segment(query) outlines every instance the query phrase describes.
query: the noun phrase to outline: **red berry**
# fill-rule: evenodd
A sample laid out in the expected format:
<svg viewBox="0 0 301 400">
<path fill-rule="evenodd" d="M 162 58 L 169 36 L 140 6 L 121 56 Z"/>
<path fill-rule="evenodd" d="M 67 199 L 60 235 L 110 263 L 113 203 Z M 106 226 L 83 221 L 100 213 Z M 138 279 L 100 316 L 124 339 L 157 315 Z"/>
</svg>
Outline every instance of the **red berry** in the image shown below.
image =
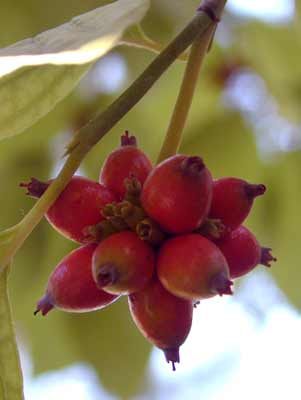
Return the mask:
<svg viewBox="0 0 301 400">
<path fill-rule="evenodd" d="M 209 214 L 210 218 L 219 219 L 228 228 L 232 230 L 237 228 L 247 217 L 251 209 L 253 202 L 256 197 L 264 194 L 266 190 L 265 186 L 262 184 L 257 185 L 255 184 L 250 184 L 242 179 L 234 178 L 225 178 L 213 181 L 213 193 L 211 207 Z"/>
<path fill-rule="evenodd" d="M 124 196 L 126 191 L 125 184 L 125 179 L 134 175 L 142 185 L 143 184 L 152 168 L 152 164 L 144 152 L 137 148 L 135 137 L 129 137 L 127 131 L 121 138 L 121 147 L 111 153 L 105 161 L 100 173 L 99 182 L 103 184 L 117 195 L 121 200 Z"/>
<path fill-rule="evenodd" d="M 217 245 L 224 255 L 228 263 L 231 278 L 237 278 L 244 275 L 253 269 L 259 264 L 270 266 L 269 262 L 276 260 L 271 254 L 269 249 L 261 247 L 256 238 L 246 227 L 241 226 L 216 243 Z"/>
<path fill-rule="evenodd" d="M 148 177 L 143 187 L 141 200 L 142 204 L 148 215 L 152 218 L 166 231 L 170 233 L 177 234 L 188 233 L 198 228 L 206 218 L 210 208 L 212 192 L 212 180 L 211 175 L 200 157 L 189 157 L 182 155 L 176 155 L 164 161 L 154 168 Z"/>
<path fill-rule="evenodd" d="M 185 299 L 196 300 L 205 298 L 209 298 L 215 295 L 232 294 L 231 287 L 232 283 L 229 279 L 229 272 L 227 263 L 225 258 L 221 252 L 212 242 L 198 234 L 189 234 L 187 235 L 179 236 L 166 241 L 164 245 L 160 249 L 157 262 L 157 268 L 159 280 L 168 291 L 175 295 Z"/>
<path fill-rule="evenodd" d="M 118 297 L 98 289 L 92 277 L 91 266 L 93 253 L 96 247 L 93 243 L 78 248 L 69 254 L 60 262 L 52 273 L 49 278 L 45 296 L 38 302 L 35 314 L 41 311 L 42 315 L 46 315 L 51 309 L 55 307 L 62 310 L 72 312 L 85 312 L 100 309 L 113 302 Z"/>
<path fill-rule="evenodd" d="M 153 249 L 139 238 L 135 233 L 128 231 L 124 231 L 119 233 L 114 234 L 100 243 L 96 249 L 93 258 L 93 275 L 96 285 L 109 293 L 118 294 L 129 294 L 142 289 L 152 277 L 154 271 L 155 259 L 155 255 Z"/>
<path fill-rule="evenodd" d="M 193 306 L 192 302 L 187 300 L 181 299 L 167 292 L 157 279 L 154 279 L 149 285 L 142 290 L 129 296 L 129 307 L 134 321 L 141 332 L 149 341 L 164 351 L 167 362 L 171 362 L 173 366 L 173 370 L 175 370 L 174 363 L 180 362 L 179 353 L 179 348 L 185 341 L 190 331 L 192 322 Z"/>
<path fill-rule="evenodd" d="M 86 243 L 86 230 L 90 225 L 95 225 L 104 219 L 101 212 L 105 205 L 116 200 L 116 198 L 110 190 L 96 182 L 80 176 L 74 176 L 55 202 L 47 212 L 46 217 L 50 224 L 63 235 L 68 238 L 77 242 L 82 243 Z M 26 187 L 29 195 L 36 197 L 40 197 L 48 187 L 50 183 L 41 182 L 33 178 L 28 184 L 21 184 L 22 187 Z"/>
</svg>

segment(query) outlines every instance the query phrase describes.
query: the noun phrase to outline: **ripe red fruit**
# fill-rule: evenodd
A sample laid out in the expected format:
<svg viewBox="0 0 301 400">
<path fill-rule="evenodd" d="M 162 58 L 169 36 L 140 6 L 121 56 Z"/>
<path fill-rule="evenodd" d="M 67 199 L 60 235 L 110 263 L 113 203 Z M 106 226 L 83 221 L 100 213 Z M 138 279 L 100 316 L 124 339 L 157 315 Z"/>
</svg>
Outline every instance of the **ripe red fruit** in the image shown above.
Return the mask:
<svg viewBox="0 0 301 400">
<path fill-rule="evenodd" d="M 276 260 L 269 251 L 272 249 L 261 247 L 256 238 L 246 227 L 241 226 L 215 243 L 217 245 L 224 255 L 228 263 L 231 278 L 237 278 L 244 275 L 253 269 L 259 264 L 270 266 L 270 262 Z"/>
<path fill-rule="evenodd" d="M 125 134 L 121 138 L 121 147 L 111 153 L 105 161 L 100 173 L 99 182 L 103 184 L 117 195 L 121 200 L 124 196 L 126 191 L 125 184 L 125 179 L 134 176 L 142 185 L 153 167 L 151 162 L 144 152 L 136 147 L 136 140 L 134 136 L 129 137 L 127 130 Z"/>
<path fill-rule="evenodd" d="M 93 277 L 98 287 L 110 293 L 117 294 L 129 294 L 142 289 L 151 279 L 154 271 L 155 261 L 155 255 L 153 249 L 139 238 L 135 233 L 128 231 L 124 231 L 119 233 L 114 234 L 103 241 L 98 245 L 93 256 Z"/>
<path fill-rule="evenodd" d="M 190 157 L 182 155 L 176 155 L 165 160 L 152 170 L 145 183 L 142 192 L 141 200 L 144 208 L 148 215 L 152 218 L 166 231 L 170 233 L 177 234 L 188 233 L 198 228 L 206 218 L 208 214 L 211 202 L 212 190 L 212 180 L 211 175 L 200 157 Z"/>
<path fill-rule="evenodd" d="M 213 183 L 213 193 L 211 207 L 209 214 L 210 218 L 219 219 L 225 226 L 231 230 L 235 229 L 242 224 L 242 223 L 247 217 L 251 209 L 253 202 L 256 197 L 264 194 L 267 188 L 262 184 L 257 185 L 255 184 L 251 184 L 241 179 L 229 177 L 216 180 Z"/>
<path fill-rule="evenodd" d="M 50 276 L 48 282 L 45 296 L 37 303 L 37 308 L 35 314 L 41 311 L 42 315 L 46 315 L 51 309 L 55 307 L 62 310 L 72 312 L 85 312 L 100 309 L 113 302 L 118 297 L 98 289 L 92 277 L 91 266 L 93 253 L 96 247 L 93 243 L 78 248 L 69 254 L 59 263 Z"/>
<path fill-rule="evenodd" d="M 86 243 L 86 230 L 90 225 L 95 225 L 105 219 L 100 213 L 105 205 L 116 200 L 115 196 L 110 190 L 96 182 L 80 176 L 74 176 L 55 202 L 46 213 L 46 217 L 50 224 L 64 236 L 74 241 L 81 243 Z M 50 182 L 44 183 L 33 178 L 28 184 L 21 184 L 22 187 L 26 187 L 30 196 L 34 197 L 40 197 L 49 186 Z"/>
<path fill-rule="evenodd" d="M 231 287 L 232 283 L 229 279 L 229 272 L 227 263 L 225 258 L 221 252 L 212 242 L 198 234 L 189 234 L 168 239 L 160 249 L 157 262 L 157 270 L 159 279 L 165 288 L 174 295 L 185 299 L 196 300 L 213 297 L 215 295 L 232 294 Z"/>
<path fill-rule="evenodd" d="M 145 337 L 152 343 L 164 351 L 167 362 L 171 362 L 173 366 L 173 370 L 175 370 L 175 363 L 180 361 L 179 352 L 179 348 L 185 341 L 190 331 L 192 322 L 193 306 L 192 302 L 187 300 L 181 299 L 167 292 L 157 279 L 153 279 L 149 285 L 142 290 L 129 296 L 129 305 L 132 317 L 138 328 Z"/>
</svg>

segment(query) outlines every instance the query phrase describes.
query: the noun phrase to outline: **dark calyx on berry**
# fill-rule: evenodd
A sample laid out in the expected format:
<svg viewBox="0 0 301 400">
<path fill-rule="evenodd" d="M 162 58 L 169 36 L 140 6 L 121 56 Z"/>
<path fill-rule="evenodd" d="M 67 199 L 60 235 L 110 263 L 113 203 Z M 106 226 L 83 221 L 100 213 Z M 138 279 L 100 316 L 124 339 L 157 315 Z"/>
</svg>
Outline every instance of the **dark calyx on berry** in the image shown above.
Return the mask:
<svg viewBox="0 0 301 400">
<path fill-rule="evenodd" d="M 142 186 L 153 167 L 151 162 L 145 153 L 136 146 L 136 140 L 133 136 L 129 136 L 128 131 L 121 137 L 121 146 L 112 152 L 106 159 L 103 164 L 99 177 L 99 182 L 109 189 L 118 196 L 119 200 L 123 199 L 128 189 L 126 188 L 125 184 L 127 178 L 135 176 Z"/>
<path fill-rule="evenodd" d="M 266 191 L 266 186 L 262 184 L 252 184 L 246 183 L 245 188 L 245 192 L 250 201 L 253 201 L 253 199 L 264 194 Z"/>
<path fill-rule="evenodd" d="M 137 146 L 137 141 L 135 136 L 130 136 L 128 130 L 126 130 L 124 134 L 124 135 L 121 136 L 121 146 Z"/>
<path fill-rule="evenodd" d="M 112 264 L 105 264 L 101 266 L 102 267 L 98 270 L 97 277 L 97 285 L 100 289 L 101 288 L 112 285 L 118 280 L 119 276 L 117 268 Z"/>
<path fill-rule="evenodd" d="M 164 349 L 163 351 L 165 355 L 166 360 L 169 364 L 171 361 L 172 365 L 172 370 L 175 371 L 176 371 L 175 363 L 180 363 L 180 361 L 179 348 L 174 348 L 172 349 Z"/>
<path fill-rule="evenodd" d="M 47 189 L 49 187 L 50 183 L 48 182 L 39 181 L 39 180 L 33 177 L 32 177 L 30 181 L 27 183 L 20 183 L 19 186 L 27 189 L 27 191 L 26 195 L 28 195 L 35 198 L 40 198 Z"/>
<path fill-rule="evenodd" d="M 261 255 L 260 264 L 261 264 L 267 267 L 271 267 L 271 262 L 276 262 L 277 260 L 271 253 L 271 248 L 262 247 L 261 250 Z"/>
<path fill-rule="evenodd" d="M 227 232 L 227 230 L 225 226 L 220 219 L 207 218 L 201 226 L 196 232 L 201 234 L 203 236 L 211 240 L 217 240 L 223 237 Z"/>
<path fill-rule="evenodd" d="M 193 157 L 188 157 L 183 160 L 181 164 L 181 168 L 184 173 L 187 173 L 192 175 L 196 175 L 200 173 L 205 167 L 205 165 L 203 161 L 200 157 L 196 156 L 191 156 Z"/>
<path fill-rule="evenodd" d="M 34 313 L 34 315 L 38 314 L 40 311 L 43 316 L 47 315 L 48 312 L 54 308 L 54 305 L 53 305 L 49 295 L 47 294 L 41 298 L 38 302 L 37 304 L 37 308 Z"/>
<path fill-rule="evenodd" d="M 213 194 L 209 216 L 211 218 L 216 219 L 220 219 L 227 229 L 233 230 L 237 229 L 245 220 L 249 214 L 253 205 L 255 198 L 264 194 L 267 188 L 262 184 L 251 184 L 242 179 L 231 177 L 226 177 L 214 181 L 213 186 Z"/>
<path fill-rule="evenodd" d="M 200 301 L 194 301 L 193 303 L 193 307 L 196 309 L 200 304 Z"/>
<path fill-rule="evenodd" d="M 136 232 L 141 239 L 147 242 L 152 245 L 157 246 L 161 244 L 162 244 L 166 237 L 159 227 L 154 221 L 149 218 L 147 218 L 138 223 L 136 228 Z"/>
<path fill-rule="evenodd" d="M 221 272 L 216 275 L 211 281 L 211 290 L 212 292 L 221 296 L 224 295 L 233 295 L 233 292 L 231 287 L 233 284 L 233 282 L 227 278 L 227 276 L 223 273 L 225 272 Z"/>
</svg>

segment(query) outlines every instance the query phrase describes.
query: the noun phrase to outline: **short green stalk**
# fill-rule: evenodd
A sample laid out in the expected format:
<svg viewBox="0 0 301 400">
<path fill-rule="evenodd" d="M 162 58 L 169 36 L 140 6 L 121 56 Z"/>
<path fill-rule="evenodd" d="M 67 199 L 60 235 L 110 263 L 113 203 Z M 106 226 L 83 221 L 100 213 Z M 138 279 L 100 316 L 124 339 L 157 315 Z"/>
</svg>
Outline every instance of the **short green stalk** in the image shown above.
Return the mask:
<svg viewBox="0 0 301 400">
<path fill-rule="evenodd" d="M 214 26 L 210 26 L 205 33 L 197 38 L 193 43 L 180 90 L 177 100 L 170 122 L 163 145 L 158 158 L 158 163 L 178 152 L 182 139 L 183 133 L 191 106 L 193 98 L 198 81 L 199 73 L 214 31 Z"/>
<path fill-rule="evenodd" d="M 158 158 L 158 163 L 171 156 L 177 153 L 181 144 L 184 130 L 192 103 L 193 98 L 197 85 L 200 71 L 205 57 L 211 45 L 216 29 L 216 24 L 212 23 L 205 32 L 199 35 L 195 40 L 192 45 L 187 65 L 185 71 L 181 87 L 165 138 Z M 226 1 L 220 2 L 213 0 L 211 6 L 215 5 L 215 14 L 218 19 L 220 17 Z M 220 3 L 218 7 L 217 3 Z"/>
</svg>

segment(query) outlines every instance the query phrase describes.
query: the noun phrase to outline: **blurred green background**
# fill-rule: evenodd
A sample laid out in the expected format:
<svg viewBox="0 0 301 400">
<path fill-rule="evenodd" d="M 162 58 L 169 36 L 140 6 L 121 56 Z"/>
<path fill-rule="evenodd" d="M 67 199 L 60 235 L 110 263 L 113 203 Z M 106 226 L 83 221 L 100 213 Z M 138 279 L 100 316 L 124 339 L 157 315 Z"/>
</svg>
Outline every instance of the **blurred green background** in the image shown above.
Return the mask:
<svg viewBox="0 0 301 400">
<path fill-rule="evenodd" d="M 265 183 L 268 189 L 266 195 L 258 200 L 247 223 L 263 245 L 273 248 L 278 261 L 270 271 L 289 302 L 299 310 L 301 305 L 300 233 L 301 217 L 300 207 L 301 201 L 301 60 L 301 25 L 288 10 L 294 6 L 289 1 L 278 19 L 256 19 L 242 13 L 243 9 L 229 0 L 229 6 L 216 36 L 215 44 L 206 61 L 192 108 L 181 151 L 187 154 L 201 155 L 215 177 L 238 176 L 255 183 Z M 63 256 L 76 246 L 57 234 L 44 220 L 35 230 L 15 258 L 10 287 L 17 330 L 20 339 L 32 357 L 35 373 L 57 369 L 81 361 L 93 366 L 104 388 L 122 398 L 129 398 L 142 391 L 150 384 L 146 373 L 151 347 L 138 332 L 129 316 L 126 299 L 119 301 L 106 310 L 82 315 L 74 315 L 55 311 L 45 318 L 32 317 L 36 301 L 42 296 L 49 273 Z M 17 185 L 33 176 L 45 180 L 58 171 L 64 147 L 76 129 L 97 110 L 104 109 L 148 64 L 155 56 L 145 51 L 132 48 L 118 47 L 94 65 L 77 89 L 44 118 L 23 134 L 0 142 L 1 211 L 0 228 L 4 229 L 18 222 L 33 205 L 33 201 Z M 126 128 L 136 135 L 140 145 L 155 162 L 173 108 L 185 64 L 177 61 L 143 100 L 94 148 L 82 164 L 80 172 L 96 180 L 102 163 L 108 153 L 118 145 L 120 135 Z M 1 26 L 0 47 L 5 46 L 60 24 L 77 15 L 110 2 L 91 0 L 81 0 L 43 2 L 35 0 L 2 0 L 0 20 Z M 148 35 L 162 43 L 167 43 L 190 18 L 199 2 L 194 0 L 153 0 L 143 26 Z M 167 367 L 161 358 L 162 368 Z"/>
</svg>

